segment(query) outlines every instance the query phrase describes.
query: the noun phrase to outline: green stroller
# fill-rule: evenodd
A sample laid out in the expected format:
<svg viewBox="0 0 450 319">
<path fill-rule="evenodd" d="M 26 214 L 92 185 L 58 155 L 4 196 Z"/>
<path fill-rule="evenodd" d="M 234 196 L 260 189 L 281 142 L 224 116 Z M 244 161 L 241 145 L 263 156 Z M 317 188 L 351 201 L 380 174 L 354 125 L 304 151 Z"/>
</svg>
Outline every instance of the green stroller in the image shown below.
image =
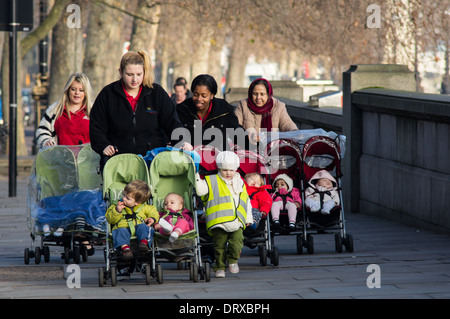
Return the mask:
<svg viewBox="0 0 450 319">
<path fill-rule="evenodd" d="M 160 265 L 158 266 L 152 263 L 153 259 L 153 252 L 151 248 L 148 253 L 140 253 L 135 234 L 132 234 L 130 245 L 133 255 L 132 260 L 124 260 L 122 253 L 113 248 L 113 244 L 111 231 L 112 227 L 108 223 L 107 232 L 107 243 L 105 249 L 105 257 L 106 265 L 100 268 L 98 272 L 99 286 L 102 287 L 110 278 L 112 286 L 116 286 L 118 278 L 130 277 L 135 271 L 145 274 L 145 284 L 150 284 L 152 279 L 156 278 L 159 283 L 162 283 L 162 270 Z M 117 204 L 118 200 L 122 198 L 122 193 L 125 186 L 130 182 L 134 180 L 141 180 L 149 185 L 149 176 L 147 164 L 141 156 L 133 154 L 120 154 L 112 157 L 106 162 L 103 172 L 103 195 L 108 207 L 113 204 Z"/>
<path fill-rule="evenodd" d="M 183 197 L 184 201 L 184 206 L 190 213 L 193 223 L 193 229 L 180 235 L 175 241 L 171 242 L 168 237 L 159 232 L 155 232 L 154 249 L 154 263 L 159 262 L 176 262 L 179 270 L 183 269 L 183 263 L 189 267 L 190 280 L 197 282 L 199 278 L 208 282 L 210 281 L 210 263 L 202 260 L 200 245 L 200 239 L 198 231 L 198 223 L 196 210 L 195 191 L 195 174 L 197 169 L 194 158 L 196 153 L 186 152 L 168 147 L 156 149 L 152 151 L 156 154 L 151 161 L 149 171 L 153 205 L 155 206 L 160 213 L 160 218 L 164 216 L 164 198 L 170 193 L 175 193 Z"/>
<path fill-rule="evenodd" d="M 103 244 L 105 232 L 104 204 L 101 191 L 101 178 L 98 171 L 99 157 L 91 148 L 89 144 L 73 146 L 54 146 L 41 150 L 37 155 L 33 163 L 28 184 L 27 205 L 27 222 L 32 241 L 31 248 L 25 248 L 24 255 L 24 263 L 29 265 L 30 259 L 34 258 L 36 264 L 40 263 L 42 255 L 45 262 L 50 262 L 50 246 L 57 246 L 64 247 L 64 252 L 60 255 L 67 265 L 71 259 L 76 263 L 87 261 L 89 253 L 87 246 Z"/>
</svg>

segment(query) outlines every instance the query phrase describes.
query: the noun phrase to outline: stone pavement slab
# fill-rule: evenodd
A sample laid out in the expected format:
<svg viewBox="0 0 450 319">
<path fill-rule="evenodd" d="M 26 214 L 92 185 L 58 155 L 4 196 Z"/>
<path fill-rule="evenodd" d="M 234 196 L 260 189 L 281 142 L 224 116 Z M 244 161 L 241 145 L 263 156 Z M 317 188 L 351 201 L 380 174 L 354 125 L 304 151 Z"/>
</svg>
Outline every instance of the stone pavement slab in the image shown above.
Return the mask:
<svg viewBox="0 0 450 319">
<path fill-rule="evenodd" d="M 98 268 L 104 266 L 102 248 L 97 246 L 97 253 L 86 262 L 79 264 L 81 271 L 81 288 L 68 288 L 67 279 L 70 273 L 64 272 L 67 266 L 60 257 L 58 248 L 52 248 L 51 262 L 35 265 L 32 259 L 29 266 L 23 263 L 23 250 L 31 244 L 26 222 L 26 178 L 19 178 L 17 198 L 7 198 L 7 179 L 0 177 L 0 299 L 140 299 L 144 298 L 178 300 L 175 305 L 179 305 L 181 300 L 217 300 L 222 303 L 228 300 L 331 299 L 448 299 L 450 295 L 450 236 L 407 226 L 364 214 L 347 214 L 347 231 L 354 236 L 354 252 L 335 253 L 333 234 L 314 235 L 315 253 L 297 255 L 295 236 L 276 236 L 275 242 L 280 252 L 279 266 L 260 266 L 257 249 L 244 248 L 239 262 L 241 271 L 237 274 L 228 274 L 225 279 L 212 278 L 210 283 L 202 281 L 191 283 L 187 270 L 177 270 L 174 264 L 163 264 L 164 274 L 164 283 L 160 285 L 154 282 L 146 286 L 143 274 L 132 274 L 130 281 L 118 281 L 117 287 L 111 287 L 108 282 L 103 288 L 98 286 Z M 380 270 L 380 288 L 369 288 L 367 282 L 372 272 L 367 267 L 373 264 L 378 265 Z"/>
</svg>

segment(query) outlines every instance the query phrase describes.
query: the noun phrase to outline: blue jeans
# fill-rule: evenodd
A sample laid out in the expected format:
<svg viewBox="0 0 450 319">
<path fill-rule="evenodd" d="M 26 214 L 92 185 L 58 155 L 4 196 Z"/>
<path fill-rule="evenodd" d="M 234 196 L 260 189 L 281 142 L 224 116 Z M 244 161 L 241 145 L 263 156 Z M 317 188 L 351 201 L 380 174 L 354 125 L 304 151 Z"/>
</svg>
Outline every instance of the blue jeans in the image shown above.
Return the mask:
<svg viewBox="0 0 450 319">
<path fill-rule="evenodd" d="M 131 237 L 131 232 L 129 228 L 118 228 L 112 231 L 113 241 L 114 248 L 119 248 L 124 245 L 129 245 Z M 139 242 L 144 239 L 148 241 L 148 245 L 150 246 L 152 242 L 154 233 L 154 228 L 150 227 L 143 222 L 135 227 L 136 236 Z"/>
</svg>

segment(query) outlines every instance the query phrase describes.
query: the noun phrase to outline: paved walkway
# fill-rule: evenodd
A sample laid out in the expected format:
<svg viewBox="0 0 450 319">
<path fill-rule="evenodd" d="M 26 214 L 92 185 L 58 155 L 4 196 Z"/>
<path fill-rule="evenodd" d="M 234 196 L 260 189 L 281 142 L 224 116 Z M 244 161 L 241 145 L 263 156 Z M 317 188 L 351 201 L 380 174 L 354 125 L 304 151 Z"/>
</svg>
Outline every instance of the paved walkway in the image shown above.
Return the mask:
<svg viewBox="0 0 450 319">
<path fill-rule="evenodd" d="M 347 214 L 347 228 L 354 238 L 354 252 L 337 254 L 334 250 L 334 236 L 329 234 L 315 235 L 315 254 L 296 255 L 295 236 L 278 236 L 275 242 L 280 251 L 279 266 L 260 267 L 257 249 L 244 248 L 240 262 L 241 273 L 235 275 L 229 274 L 223 279 L 212 278 L 210 283 L 200 281 L 196 283 L 189 281 L 188 271 L 176 269 L 173 264 L 164 264 L 164 283 L 160 285 L 155 282 L 147 287 L 143 275 L 135 274 L 127 281 L 120 281 L 115 288 L 108 284 L 101 289 L 98 285 L 97 271 L 104 263 L 101 248 L 85 263 L 81 263 L 81 288 L 68 288 L 66 278 L 73 273 L 64 271 L 67 266 L 56 251 L 60 248 L 52 248 L 52 257 L 49 263 L 34 264 L 34 259 L 26 266 L 23 260 L 23 249 L 31 246 L 26 220 L 26 177 L 18 177 L 17 198 L 8 198 L 8 178 L 0 175 L 0 298 L 51 298 L 66 299 L 106 298 L 125 299 L 148 298 L 177 299 L 218 299 L 224 302 L 228 300 L 253 299 L 260 302 L 267 299 L 380 299 L 450 299 L 450 240 L 448 236 L 406 226 L 363 214 Z M 376 265 L 379 271 L 374 271 L 368 265 Z M 379 288 L 369 288 L 368 284 L 373 286 L 379 284 Z"/>
</svg>

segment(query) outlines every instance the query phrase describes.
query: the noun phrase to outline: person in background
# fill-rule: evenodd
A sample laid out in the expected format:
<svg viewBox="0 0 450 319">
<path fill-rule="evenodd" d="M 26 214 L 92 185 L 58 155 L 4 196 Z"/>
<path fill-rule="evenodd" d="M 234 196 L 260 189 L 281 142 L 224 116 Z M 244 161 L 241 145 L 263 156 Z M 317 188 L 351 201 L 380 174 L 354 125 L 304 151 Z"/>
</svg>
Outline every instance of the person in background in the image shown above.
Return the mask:
<svg viewBox="0 0 450 319">
<path fill-rule="evenodd" d="M 177 79 L 176 77 L 175 83 L 183 83 L 186 89 L 186 99 L 192 97 L 192 92 L 190 91 L 188 87 L 188 83 L 187 80 L 183 77 L 178 77 Z"/>
<path fill-rule="evenodd" d="M 182 103 L 187 97 L 187 91 L 188 91 L 185 83 L 180 81 L 179 82 L 175 82 L 174 87 L 173 85 L 174 92 L 171 97 L 171 98 L 174 102 L 176 104 Z"/>
</svg>

